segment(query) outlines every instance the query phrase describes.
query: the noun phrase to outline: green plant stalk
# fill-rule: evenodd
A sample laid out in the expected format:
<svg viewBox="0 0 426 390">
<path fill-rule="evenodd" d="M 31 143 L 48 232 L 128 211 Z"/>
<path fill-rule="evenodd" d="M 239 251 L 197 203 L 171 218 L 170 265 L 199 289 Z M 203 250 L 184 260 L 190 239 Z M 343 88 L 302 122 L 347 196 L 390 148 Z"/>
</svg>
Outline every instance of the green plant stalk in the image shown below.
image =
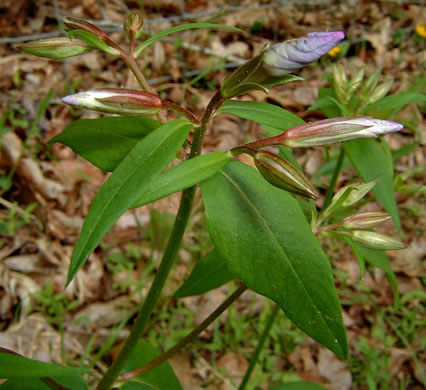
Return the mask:
<svg viewBox="0 0 426 390">
<path fill-rule="evenodd" d="M 268 319 L 265 327 L 262 332 L 261 336 L 254 352 L 251 358 L 250 363 L 241 383 L 237 390 L 244 390 L 249 381 L 249 380 L 257 362 L 260 354 L 263 349 L 264 345 L 269 334 L 271 328 L 275 320 L 280 308 L 276 303 Z"/>
<path fill-rule="evenodd" d="M 137 62 L 133 55 L 127 53 L 120 49 L 120 54 L 121 58 L 127 65 L 135 77 L 141 87 L 143 91 L 149 92 L 153 92 Z M 164 124 L 167 122 L 167 118 L 164 112 L 160 112 L 156 115 L 161 123 Z"/>
<path fill-rule="evenodd" d="M 248 289 L 245 285 L 242 285 L 227 298 L 201 323 L 192 331 L 175 345 L 161 355 L 141 367 L 125 373 L 119 377 L 119 381 L 122 382 L 128 381 L 138 376 L 143 374 L 172 357 L 174 354 L 182 349 L 203 331 L 213 322 L 240 296 Z"/>
<path fill-rule="evenodd" d="M 170 271 L 183 237 L 184 232 L 191 212 L 196 186 L 193 186 L 183 191 L 179 207 L 169 240 L 159 267 L 147 296 L 136 319 L 130 334 L 119 354 L 115 360 L 106 372 L 97 386 L 97 390 L 109 390 L 118 377 L 126 362 L 132 353 L 139 339 L 142 335 L 155 305 L 159 298 Z M 189 158 L 192 158 L 200 155 L 204 137 L 213 114 L 223 101 L 219 91 L 213 96 L 206 109 L 201 119 L 200 127 L 196 128 Z"/>
<path fill-rule="evenodd" d="M 337 162 L 327 191 L 322 209 L 323 211 L 327 208 L 330 203 L 333 196 L 338 177 L 342 168 L 345 155 L 345 153 L 343 147 L 341 147 Z"/>
</svg>

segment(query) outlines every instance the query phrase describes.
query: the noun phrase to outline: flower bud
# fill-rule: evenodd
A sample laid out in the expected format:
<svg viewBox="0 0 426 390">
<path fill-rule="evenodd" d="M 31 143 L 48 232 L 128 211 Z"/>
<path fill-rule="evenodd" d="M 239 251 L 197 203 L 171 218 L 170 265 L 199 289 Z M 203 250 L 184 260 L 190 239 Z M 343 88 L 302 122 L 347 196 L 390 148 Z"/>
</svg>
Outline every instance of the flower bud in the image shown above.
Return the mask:
<svg viewBox="0 0 426 390">
<path fill-rule="evenodd" d="M 379 233 L 369 231 L 359 230 L 354 230 L 349 232 L 344 232 L 344 234 L 351 238 L 354 242 L 366 248 L 378 250 L 400 250 L 406 248 L 405 244 L 399 241 L 392 238 Z M 343 234 L 343 231 L 338 233 Z"/>
<path fill-rule="evenodd" d="M 350 184 L 341 188 L 333 197 L 331 201 L 329 206 L 322 212 L 322 219 L 326 218 L 340 209 L 350 207 L 354 205 L 362 199 L 377 183 L 377 181 L 373 181 L 368 183 L 356 183 Z"/>
<path fill-rule="evenodd" d="M 387 95 L 393 84 L 393 80 L 392 79 L 386 81 L 380 85 L 375 88 L 375 89 L 367 100 L 367 103 L 371 104 L 379 100 Z"/>
<path fill-rule="evenodd" d="M 129 14 L 129 15 L 126 19 L 123 25 L 124 31 L 125 31 L 128 38 L 130 39 L 131 36 L 133 36 L 133 39 L 139 39 L 143 32 L 144 18 L 138 13 L 133 12 Z"/>
<path fill-rule="evenodd" d="M 396 122 L 376 119 L 369 117 L 358 117 L 356 118 L 336 118 L 328 119 L 306 124 L 289 129 L 277 138 L 281 141 L 280 144 L 293 148 L 298 147 L 308 147 L 319 146 L 336 143 L 343 142 L 354 139 L 376 137 L 380 135 L 395 132 L 401 130 L 404 126 Z"/>
<path fill-rule="evenodd" d="M 254 157 L 254 161 L 259 171 L 268 182 L 277 187 L 296 194 L 311 198 L 316 199 L 319 195 L 315 189 L 305 176 L 296 168 L 291 164 L 277 155 L 267 151 L 258 151 Z"/>
<path fill-rule="evenodd" d="M 104 88 L 106 89 L 91 90 L 66 96 L 62 99 L 65 104 L 74 105 L 91 110 L 129 116 L 151 115 L 157 113 L 162 107 L 162 100 L 156 95 L 148 92 L 144 92 L 136 90 L 116 88 Z"/>
<path fill-rule="evenodd" d="M 106 33 L 93 24 L 89 22 L 74 18 L 68 17 L 63 20 L 66 27 L 72 30 L 68 33 L 70 37 L 74 36 L 88 44 L 90 46 L 106 52 L 113 55 L 119 55 L 121 50 L 119 45 L 112 40 Z"/>
<path fill-rule="evenodd" d="M 316 32 L 308 33 L 307 36 L 296 39 L 286 41 L 272 46 L 265 54 L 263 65 L 268 73 L 274 76 L 281 76 L 290 73 L 315 61 L 330 50 L 345 37 L 344 31 L 335 31 L 333 32 Z"/>
<path fill-rule="evenodd" d="M 324 230 L 329 230 L 333 228 L 340 227 L 349 230 L 361 229 L 365 229 L 372 228 L 378 226 L 391 219 L 390 215 L 384 212 L 368 212 L 362 213 L 354 214 L 340 222 L 332 225 L 328 225 Z"/>
<path fill-rule="evenodd" d="M 347 93 L 347 81 L 346 74 L 342 65 L 338 64 L 339 65 L 333 65 L 332 72 L 332 76 L 333 80 L 332 87 L 335 95 L 339 101 L 345 103 L 345 104 L 349 101 L 349 97 Z"/>
<path fill-rule="evenodd" d="M 79 55 L 91 50 L 92 48 L 83 42 L 77 39 L 71 39 L 64 37 L 58 38 L 50 38 L 29 42 L 21 45 L 17 47 L 20 51 L 37 56 L 42 57 L 58 59 L 61 59 Z"/>
<path fill-rule="evenodd" d="M 360 97 L 361 101 L 367 101 L 367 100 L 372 93 L 376 86 L 380 78 L 381 74 L 381 68 L 377 68 L 368 78 L 362 85 L 361 88 L 360 93 Z"/>
</svg>

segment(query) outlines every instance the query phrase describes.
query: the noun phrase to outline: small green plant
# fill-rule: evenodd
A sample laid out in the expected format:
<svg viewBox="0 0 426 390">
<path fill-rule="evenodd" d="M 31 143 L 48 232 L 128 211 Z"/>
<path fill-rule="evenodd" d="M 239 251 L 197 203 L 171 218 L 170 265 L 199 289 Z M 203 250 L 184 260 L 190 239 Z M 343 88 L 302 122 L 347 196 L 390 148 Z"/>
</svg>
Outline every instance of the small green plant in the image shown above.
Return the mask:
<svg viewBox="0 0 426 390">
<path fill-rule="evenodd" d="M 352 249 L 363 267 L 364 258 L 370 263 L 385 269 L 390 281 L 394 283 L 384 250 L 405 248 L 403 243 L 370 230 L 391 217 L 397 229 L 401 230 L 397 207 L 393 194 L 391 153 L 373 138 L 401 130 L 403 125 L 382 118 L 387 113 L 414 101 L 396 96 L 397 103 L 382 104 L 391 84 L 387 80 L 380 85 L 377 71 L 362 83 L 362 74 L 348 82 L 341 67 L 336 67 L 331 80 L 333 88 L 322 93 L 318 104 L 330 119 L 309 123 L 281 107 L 254 101 L 240 101 L 235 98 L 256 91 L 267 92 L 276 85 L 303 80 L 291 73 L 319 59 L 344 38 L 343 31 L 309 33 L 304 37 L 265 47 L 224 80 L 200 116 L 185 107 L 162 99 L 151 88 L 136 58 L 149 46 L 168 34 L 195 28 L 222 28 L 241 32 L 227 26 L 205 23 L 191 23 L 170 28 L 143 40 L 143 18 L 137 14 L 130 14 L 123 25 L 129 42 L 127 47 L 120 46 L 105 32 L 87 21 L 71 18 L 64 19 L 69 36 L 22 44 L 21 51 L 49 58 L 65 58 L 97 49 L 123 60 L 135 77 L 141 89 L 104 88 L 81 92 L 62 98 L 65 104 L 120 116 L 76 121 L 49 142 L 62 142 L 99 168 L 111 173 L 93 200 L 71 258 L 66 285 L 70 284 L 115 221 L 127 210 L 145 205 L 176 192 L 182 192 L 179 208 L 169 233 L 158 237 L 168 229 L 157 229 L 157 215 L 153 212 L 150 233 L 154 245 L 165 250 L 148 292 L 139 309 L 130 334 L 116 358 L 101 375 L 96 390 L 106 390 L 117 386 L 122 389 L 182 389 L 167 360 L 194 339 L 249 288 L 275 303 L 265 319 L 248 368 L 239 389 L 246 388 L 280 310 L 301 330 L 343 359 L 348 356 L 348 347 L 341 309 L 329 260 L 316 235 L 343 239 Z M 201 259 L 173 298 L 201 294 L 236 278 L 238 287 L 199 325 L 169 348 L 163 339 L 156 341 L 163 353 L 141 338 L 168 279 L 190 217 L 198 184 L 201 192 L 212 250 Z M 268 137 L 231 148 L 227 151 L 203 154 L 203 141 L 213 117 L 222 113 L 230 114 L 259 123 L 270 133 Z M 343 143 L 322 208 L 318 211 L 314 201 L 321 195 L 304 174 L 292 153 L 293 148 L 319 147 Z M 35 362 L 0 353 L 0 377 L 8 378 L 7 385 L 17 380 L 17 370 L 33 369 L 28 381 L 48 379 L 57 388 L 70 388 L 60 375 L 80 378 L 81 371 L 50 365 L 44 372 Z M 243 342 L 248 326 L 231 311 L 221 342 L 225 348 L 235 339 Z M 345 152 L 349 155 L 351 163 L 365 183 L 350 184 L 335 192 L 337 179 L 342 167 Z M 388 213 L 356 214 L 355 207 L 371 189 Z M 124 256 L 113 256 L 107 261 L 112 272 L 133 269 L 133 264 Z M 243 153 L 252 158 L 256 169 L 233 159 Z M 176 111 L 182 119 L 167 121 L 165 110 Z M 382 119 L 360 116 L 374 111 L 380 113 Z M 159 316 L 166 316 L 168 325 L 174 325 L 167 311 Z M 177 166 L 166 169 L 178 155 Z M 274 153 L 264 149 L 271 146 L 277 147 Z M 282 384 L 269 389 L 283 389 L 287 385 Z M 313 389 L 320 386 L 300 383 Z"/>
</svg>

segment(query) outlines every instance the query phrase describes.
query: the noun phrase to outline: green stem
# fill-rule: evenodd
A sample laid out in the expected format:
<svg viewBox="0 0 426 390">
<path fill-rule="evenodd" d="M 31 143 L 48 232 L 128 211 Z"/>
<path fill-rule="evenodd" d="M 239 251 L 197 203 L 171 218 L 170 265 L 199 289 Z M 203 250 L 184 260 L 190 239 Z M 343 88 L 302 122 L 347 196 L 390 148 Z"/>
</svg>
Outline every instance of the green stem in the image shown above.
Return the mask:
<svg viewBox="0 0 426 390">
<path fill-rule="evenodd" d="M 134 370 L 127 372 L 120 376 L 119 380 L 124 382 L 132 379 L 149 371 L 153 368 L 162 363 L 170 358 L 176 353 L 182 349 L 203 331 L 213 322 L 240 296 L 248 289 L 245 285 L 242 285 L 236 290 L 200 324 L 184 338 L 180 340 L 177 344 L 159 356 L 143 366 Z"/>
<path fill-rule="evenodd" d="M 269 334 L 271 328 L 274 322 L 279 311 L 279 307 L 276 303 L 267 321 L 265 328 L 264 328 L 258 343 L 255 350 L 253 354 L 248 368 L 238 389 L 239 390 L 244 390 L 257 363 L 260 354 L 263 349 L 264 345 Z"/>
<path fill-rule="evenodd" d="M 330 184 L 325 197 L 324 203 L 321 210 L 325 210 L 328 206 L 333 196 L 338 177 L 342 168 L 345 155 L 344 149 L 341 145 L 340 153 L 331 179 Z"/>
<path fill-rule="evenodd" d="M 97 386 L 97 390 L 109 390 L 119 375 L 129 357 L 132 353 L 139 339 L 142 335 L 156 303 L 159 298 L 170 271 L 183 237 L 184 232 L 191 212 L 196 186 L 183 190 L 179 207 L 169 240 L 159 267 L 147 296 L 136 319 L 130 334 L 116 359 L 106 372 Z M 201 152 L 203 141 L 209 122 L 218 106 L 224 101 L 218 92 L 210 101 L 201 119 L 200 126 L 194 131 L 194 141 L 192 145 L 189 159 L 198 156 Z"/>
<path fill-rule="evenodd" d="M 171 102 L 165 101 L 163 101 L 162 104 L 163 107 L 182 114 L 190 121 L 195 125 L 198 126 L 200 125 L 200 122 L 198 118 L 189 110 L 181 106 Z"/>
<path fill-rule="evenodd" d="M 133 55 L 127 53 L 120 49 L 120 55 L 122 59 L 127 65 L 135 77 L 143 91 L 149 92 L 153 93 L 153 92 L 137 62 Z M 163 124 L 167 122 L 167 117 L 166 119 L 165 113 L 160 111 L 157 115 L 160 122 Z"/>
</svg>

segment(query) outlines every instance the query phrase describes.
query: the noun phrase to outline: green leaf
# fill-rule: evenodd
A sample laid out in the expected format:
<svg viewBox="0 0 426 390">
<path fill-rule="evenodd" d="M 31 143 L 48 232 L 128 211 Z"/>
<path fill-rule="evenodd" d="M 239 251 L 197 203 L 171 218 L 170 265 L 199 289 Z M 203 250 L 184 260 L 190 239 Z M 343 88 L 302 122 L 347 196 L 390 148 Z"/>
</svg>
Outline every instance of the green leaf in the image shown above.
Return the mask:
<svg viewBox="0 0 426 390">
<path fill-rule="evenodd" d="M 69 376 L 74 376 L 79 374 L 88 372 L 88 369 L 73 367 L 68 367 L 60 365 L 47 363 L 27 358 L 16 354 L 1 347 L 0 352 L 0 378 L 6 379 L 10 378 L 31 377 Z"/>
<path fill-rule="evenodd" d="M 134 378 L 132 380 L 127 387 L 123 385 L 122 389 L 129 390 L 143 390 L 147 389 L 160 390 L 183 390 L 170 364 L 166 361 L 155 367 L 144 374 Z M 157 357 L 161 354 L 157 349 L 144 340 L 139 340 L 135 348 L 125 366 L 122 372 L 123 373 L 136 369 L 146 364 Z M 150 386 L 148 387 L 136 387 L 134 382 Z"/>
<path fill-rule="evenodd" d="M 275 386 L 269 387 L 269 390 L 327 390 L 326 388 L 314 383 L 301 381 L 302 382 L 297 382 L 287 383 Z"/>
<path fill-rule="evenodd" d="M 135 382 L 131 381 L 133 382 L 128 382 L 121 387 L 121 390 L 156 390 L 155 387 L 141 383 Z"/>
<path fill-rule="evenodd" d="M 295 199 L 286 192 L 276 188 L 267 183 L 256 170 L 238 162 L 231 161 L 217 174 L 200 184 L 206 210 L 210 237 L 231 271 L 236 278 L 242 280 L 248 287 L 278 303 L 289 318 L 302 330 L 341 357 L 346 357 L 348 348 L 342 318 L 340 303 L 334 285 L 333 276 L 329 261 L 320 246 Z"/>
<path fill-rule="evenodd" d="M 50 379 L 67 389 L 72 390 L 88 390 L 88 386 L 84 379 L 79 375 L 70 375 L 72 376 L 61 377 L 57 377 L 47 378 L 41 379 L 33 377 L 19 377 L 9 379 L 4 383 L 0 385 L 0 390 L 51 390 L 56 388 L 48 385 Z"/>
<path fill-rule="evenodd" d="M 281 131 L 304 124 L 305 122 L 296 115 L 280 107 L 272 105 L 267 103 L 251 101 L 240 101 L 228 100 L 219 108 L 218 113 L 227 113 L 271 127 L 282 130 Z"/>
<path fill-rule="evenodd" d="M 365 108 L 365 112 L 376 117 L 386 119 L 399 111 L 405 106 L 409 104 L 416 103 L 420 103 L 426 101 L 426 96 L 422 94 L 418 93 L 406 93 L 408 92 L 386 96 L 376 102 L 369 105 Z"/>
<path fill-rule="evenodd" d="M 101 188 L 93 201 L 72 255 L 68 273 L 67 286 L 82 265 L 86 262 L 87 258 L 96 247 L 104 235 L 112 225 L 137 199 L 141 197 L 152 180 L 155 180 L 157 176 L 172 160 L 185 140 L 192 126 L 188 122 L 181 120 L 175 120 L 160 127 L 140 141 L 136 145 L 117 167 Z"/>
<path fill-rule="evenodd" d="M 340 107 L 336 105 L 335 97 L 332 88 L 319 88 L 318 93 L 318 100 L 314 104 L 308 111 L 319 108 L 328 118 L 338 117 L 342 115 Z"/>
<path fill-rule="evenodd" d="M 387 279 L 390 285 L 394 295 L 395 305 L 398 306 L 399 302 L 398 281 L 389 263 L 388 257 L 384 251 L 374 250 L 362 247 L 356 244 L 352 244 L 355 245 L 366 261 L 370 264 L 385 271 Z"/>
<path fill-rule="evenodd" d="M 267 78 L 267 80 L 262 82 L 262 85 L 269 88 L 274 86 L 283 84 L 296 81 L 304 81 L 303 77 L 295 75 L 287 74 L 286 75 L 273 77 L 271 76 Z"/>
<path fill-rule="evenodd" d="M 148 185 L 144 193 L 130 208 L 140 207 L 184 189 L 190 187 L 199 183 L 206 179 L 218 171 L 230 160 L 231 156 L 225 152 L 217 152 L 199 156 L 183 162 L 159 176 L 156 180 Z"/>
<path fill-rule="evenodd" d="M 199 260 L 189 276 L 180 288 L 176 292 L 174 295 L 175 298 L 180 298 L 189 296 L 200 295 L 219 287 L 235 278 L 231 274 L 225 261 L 220 255 L 216 249 L 214 249 Z"/>
<path fill-rule="evenodd" d="M 382 148 L 377 140 L 373 139 L 360 139 L 343 143 L 344 149 L 357 172 L 366 183 L 378 179 L 379 181 L 372 190 L 385 209 L 391 216 L 396 227 L 401 233 L 401 227 L 396 202 L 394 197 L 392 171 L 391 170 L 392 162 Z"/>
<path fill-rule="evenodd" d="M 135 51 L 135 57 L 137 58 L 144 49 L 162 38 L 173 33 L 191 29 L 208 28 L 223 29 L 227 29 L 241 33 L 245 32 L 244 31 L 235 27 L 219 24 L 207 23 L 202 22 L 198 23 L 192 23 L 179 25 L 162 31 L 152 36 L 140 44 Z"/>
<path fill-rule="evenodd" d="M 49 141 L 49 145 L 58 142 L 68 146 L 75 152 L 99 168 L 105 171 L 113 171 L 116 167 L 128 154 L 137 143 L 159 126 L 159 122 L 146 118 L 120 117 L 105 117 L 97 119 L 83 119 L 75 121 L 62 132 Z"/>
<path fill-rule="evenodd" d="M 92 47 L 116 56 L 120 55 L 120 52 L 116 49 L 111 47 L 105 42 L 100 38 L 93 34 L 84 30 L 76 29 L 77 30 L 72 30 L 67 33 L 70 38 L 75 37 Z"/>
</svg>

